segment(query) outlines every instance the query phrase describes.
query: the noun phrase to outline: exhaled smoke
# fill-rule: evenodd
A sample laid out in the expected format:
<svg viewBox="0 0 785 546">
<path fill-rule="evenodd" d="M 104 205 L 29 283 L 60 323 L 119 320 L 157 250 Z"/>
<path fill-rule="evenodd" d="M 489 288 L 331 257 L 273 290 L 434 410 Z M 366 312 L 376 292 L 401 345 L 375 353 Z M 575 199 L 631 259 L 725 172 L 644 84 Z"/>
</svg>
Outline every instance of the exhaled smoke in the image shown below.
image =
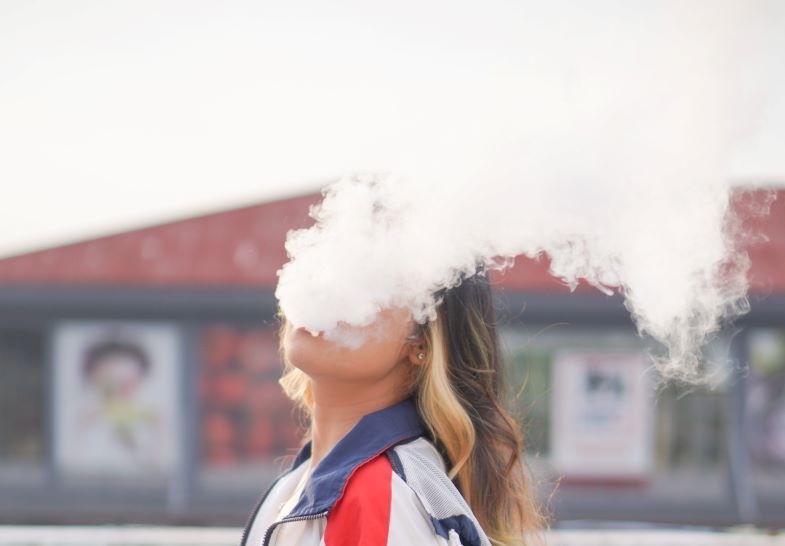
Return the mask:
<svg viewBox="0 0 785 546">
<path fill-rule="evenodd" d="M 406 305 L 420 322 L 434 316 L 433 291 L 454 285 L 461 275 L 473 273 L 477 262 L 503 268 L 513 256 L 548 254 L 552 274 L 572 286 L 582 279 L 606 292 L 620 291 L 640 331 L 665 345 L 668 353 L 654 361 L 666 376 L 695 380 L 702 342 L 726 319 L 746 309 L 746 256 L 740 251 L 731 210 L 730 160 L 733 149 L 753 124 L 758 97 L 750 93 L 756 23 L 762 14 L 745 2 L 660 2 L 641 10 L 639 3 L 580 3 L 566 18 L 549 21 L 555 35 L 533 34 L 528 49 L 506 60 L 508 87 L 484 89 L 481 84 L 423 89 L 428 113 L 378 170 L 350 174 L 326 188 L 323 202 L 311 212 L 317 223 L 310 229 L 291 232 L 286 244 L 290 260 L 281 271 L 276 295 L 288 320 L 314 331 L 336 332 L 340 322 L 359 326 L 371 323 L 380 307 Z"/>
</svg>

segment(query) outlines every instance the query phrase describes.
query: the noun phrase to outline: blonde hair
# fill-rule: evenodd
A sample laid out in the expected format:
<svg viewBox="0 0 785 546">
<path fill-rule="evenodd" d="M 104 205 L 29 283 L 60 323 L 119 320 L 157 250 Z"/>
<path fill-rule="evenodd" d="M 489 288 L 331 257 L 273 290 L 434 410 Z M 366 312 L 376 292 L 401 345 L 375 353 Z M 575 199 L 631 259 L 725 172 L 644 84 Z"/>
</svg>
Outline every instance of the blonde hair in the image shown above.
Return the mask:
<svg viewBox="0 0 785 546">
<path fill-rule="evenodd" d="M 409 391 L 415 397 L 420 415 L 431 437 L 448 462 L 448 474 L 461 492 L 492 543 L 503 546 L 518 546 L 544 543 L 542 531 L 548 526 L 535 497 L 528 469 L 523 458 L 523 433 L 504 406 L 502 393 L 505 383 L 500 363 L 498 341 L 489 283 L 473 277 L 442 294 L 436 319 L 418 327 L 412 337 L 422 340 L 427 348 L 426 362 L 420 366 L 414 366 Z M 286 362 L 280 383 L 286 393 L 307 415 L 313 406 L 309 376 Z M 286 327 L 285 318 L 281 326 L 281 335 Z"/>
</svg>

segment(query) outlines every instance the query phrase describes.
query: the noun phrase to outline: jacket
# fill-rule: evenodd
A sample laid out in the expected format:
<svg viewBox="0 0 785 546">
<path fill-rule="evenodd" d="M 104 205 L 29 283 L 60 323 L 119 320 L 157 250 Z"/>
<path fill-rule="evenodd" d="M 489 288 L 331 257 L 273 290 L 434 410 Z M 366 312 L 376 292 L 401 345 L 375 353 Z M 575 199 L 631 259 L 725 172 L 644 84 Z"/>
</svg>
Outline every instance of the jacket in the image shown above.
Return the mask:
<svg viewBox="0 0 785 546">
<path fill-rule="evenodd" d="M 290 467 L 277 478 L 257 503 L 243 531 L 241 546 L 490 546 L 490 542 L 464 499 L 446 473 L 444 460 L 428 437 L 413 400 L 409 398 L 399 403 L 364 416 L 315 467 L 293 509 L 281 519 L 274 519 L 282 500 L 287 498 L 304 476 L 310 456 L 310 441 L 301 448 Z"/>
</svg>

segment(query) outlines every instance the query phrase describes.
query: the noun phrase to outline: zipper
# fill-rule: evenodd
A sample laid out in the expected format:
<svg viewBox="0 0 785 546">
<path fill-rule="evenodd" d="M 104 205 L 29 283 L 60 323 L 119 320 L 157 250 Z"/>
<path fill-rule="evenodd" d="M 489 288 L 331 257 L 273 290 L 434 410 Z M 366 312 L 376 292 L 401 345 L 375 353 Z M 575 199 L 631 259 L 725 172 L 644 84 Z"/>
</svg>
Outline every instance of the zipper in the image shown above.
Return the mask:
<svg viewBox="0 0 785 546">
<path fill-rule="evenodd" d="M 277 526 L 283 523 L 317 519 L 324 517 L 328 514 L 328 510 L 326 510 L 321 512 L 314 514 L 284 518 L 270 525 L 265 533 L 263 541 L 261 546 L 267 546 L 274 530 Z"/>
<path fill-rule="evenodd" d="M 328 509 L 318 513 L 307 515 L 284 518 L 270 525 L 267 529 L 261 546 L 268 546 L 269 541 L 274 530 L 281 523 L 297 521 L 311 520 L 326 516 L 330 510 Z M 393 446 L 400 442 L 400 441 L 391 443 L 372 457 L 368 459 L 368 461 L 388 451 Z M 350 474 L 346 480 L 347 484 L 358 467 L 359 465 Z M 344 490 L 337 500 L 333 502 L 333 506 L 342 498 Z M 401 472 L 404 472 L 401 467 Z"/>
<path fill-rule="evenodd" d="M 247 538 L 250 532 L 253 522 L 257 515 L 259 510 L 271 491 L 278 482 L 280 480 L 289 472 L 287 471 L 277 477 L 267 489 L 259 498 L 255 506 L 254 510 L 250 513 L 243 531 L 240 546 L 245 546 Z"/>
<path fill-rule="evenodd" d="M 284 518 L 270 525 L 266 531 L 261 546 L 268 546 L 269 541 L 275 528 L 282 523 L 288 522 L 310 520 L 326 516 L 329 511 L 329 507 L 328 509 L 318 513 L 307 515 Z M 243 539 L 240 546 L 246 546 L 245 542 L 249 533 L 252 522 L 262 503 L 276 482 L 294 469 L 291 469 L 276 479 L 265 494 L 260 500 L 247 525 L 243 533 Z M 384 453 L 394 446 L 404 441 L 408 437 L 401 437 L 390 443 L 367 460 L 370 460 Z M 347 478 L 345 483 L 347 483 L 359 466 L 354 468 Z M 333 505 L 342 498 L 344 492 L 342 489 L 340 497 L 334 501 Z M 403 472 L 402 468 L 399 469 Z"/>
</svg>

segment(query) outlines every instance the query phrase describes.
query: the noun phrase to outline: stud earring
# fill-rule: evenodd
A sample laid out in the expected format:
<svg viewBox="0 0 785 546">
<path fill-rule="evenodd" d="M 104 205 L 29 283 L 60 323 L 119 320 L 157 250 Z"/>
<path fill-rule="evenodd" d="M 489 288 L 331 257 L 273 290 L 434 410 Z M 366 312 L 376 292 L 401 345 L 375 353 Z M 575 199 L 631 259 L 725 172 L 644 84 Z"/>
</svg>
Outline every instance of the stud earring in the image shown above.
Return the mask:
<svg viewBox="0 0 785 546">
<path fill-rule="evenodd" d="M 422 352 L 417 355 L 419 357 L 417 358 L 421 360 L 425 357 L 425 353 L 422 353 Z"/>
</svg>

